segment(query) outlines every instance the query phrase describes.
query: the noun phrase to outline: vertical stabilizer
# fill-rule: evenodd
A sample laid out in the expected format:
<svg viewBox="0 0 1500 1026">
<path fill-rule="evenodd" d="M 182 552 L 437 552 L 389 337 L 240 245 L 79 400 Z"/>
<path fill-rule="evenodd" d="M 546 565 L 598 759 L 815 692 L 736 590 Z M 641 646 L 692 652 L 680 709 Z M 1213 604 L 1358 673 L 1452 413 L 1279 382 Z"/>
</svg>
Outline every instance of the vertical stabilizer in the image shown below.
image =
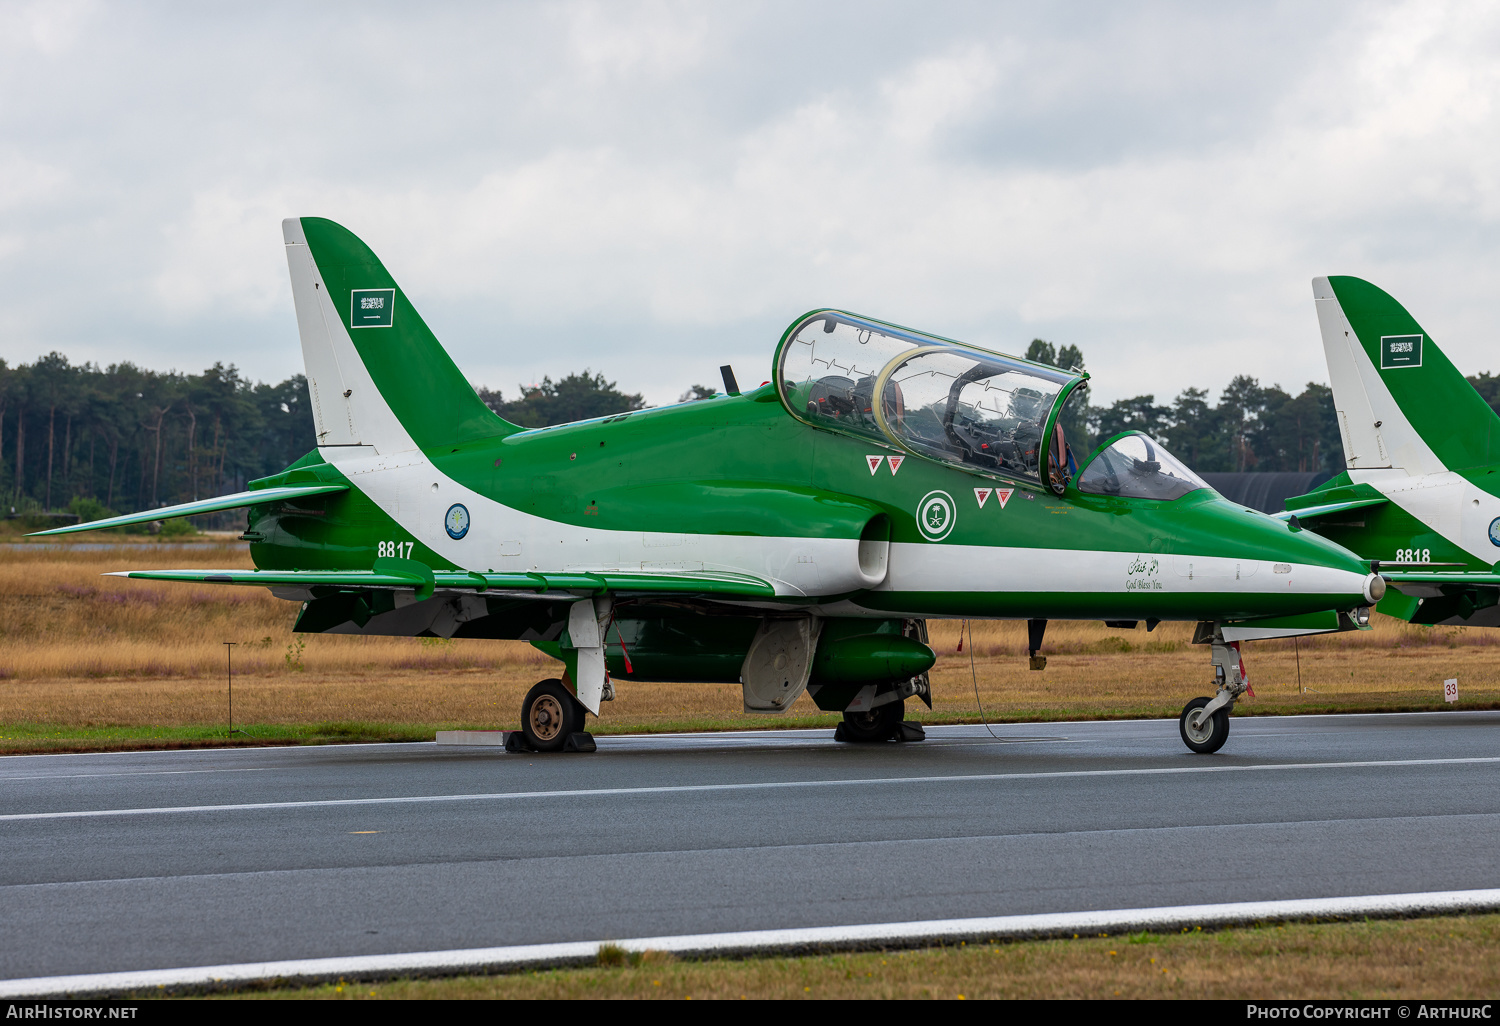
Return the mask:
<svg viewBox="0 0 1500 1026">
<path fill-rule="evenodd" d="M 1313 279 L 1313 288 L 1346 461 L 1351 470 L 1400 469 L 1413 476 L 1485 466 L 1500 457 L 1500 419 L 1397 301 L 1375 286 L 1356 277 L 1334 276 Z"/>
<path fill-rule="evenodd" d="M 501 436 L 520 430 L 492 413 L 482 402 L 373 252 L 347 229 L 327 219 L 307 217 L 282 221 L 292 286 L 319 446 L 369 446 L 384 454 L 415 449 L 440 449 L 480 438 Z"/>
</svg>

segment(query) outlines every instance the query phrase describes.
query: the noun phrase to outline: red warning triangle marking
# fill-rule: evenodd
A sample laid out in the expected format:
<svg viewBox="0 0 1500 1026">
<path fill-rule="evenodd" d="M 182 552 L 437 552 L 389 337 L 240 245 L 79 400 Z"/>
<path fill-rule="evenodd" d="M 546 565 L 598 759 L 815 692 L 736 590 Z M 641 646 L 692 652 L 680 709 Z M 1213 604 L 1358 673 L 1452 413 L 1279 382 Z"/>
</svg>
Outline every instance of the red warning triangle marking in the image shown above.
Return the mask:
<svg viewBox="0 0 1500 1026">
<path fill-rule="evenodd" d="M 882 455 L 868 455 L 865 457 L 871 474 L 874 475 L 883 461 Z"/>
<path fill-rule="evenodd" d="M 905 458 L 904 456 L 891 455 L 886 457 L 892 476 L 896 474 Z"/>
<path fill-rule="evenodd" d="M 974 493 L 977 501 L 980 508 L 983 508 L 992 491 L 992 488 L 974 488 Z"/>
<path fill-rule="evenodd" d="M 1014 492 L 1014 488 L 996 488 L 995 493 L 996 497 L 1001 509 L 1004 509 Z"/>
</svg>

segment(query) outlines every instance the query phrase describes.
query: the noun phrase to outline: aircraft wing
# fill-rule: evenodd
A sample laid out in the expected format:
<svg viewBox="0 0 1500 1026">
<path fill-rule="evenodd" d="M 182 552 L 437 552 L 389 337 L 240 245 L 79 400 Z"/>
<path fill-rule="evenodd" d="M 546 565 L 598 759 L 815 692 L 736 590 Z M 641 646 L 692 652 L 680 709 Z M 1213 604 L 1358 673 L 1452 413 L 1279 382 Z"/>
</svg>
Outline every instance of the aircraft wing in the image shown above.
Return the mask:
<svg viewBox="0 0 1500 1026">
<path fill-rule="evenodd" d="M 1295 516 L 1299 521 L 1317 518 L 1359 508 L 1384 504 L 1390 501 L 1384 497 L 1352 500 L 1311 506 L 1295 509 L 1288 509 L 1272 514 L 1273 517 L 1286 521 Z"/>
<path fill-rule="evenodd" d="M 347 491 L 350 487 L 345 484 L 310 484 L 285 486 L 246 491 L 204 500 L 153 509 L 136 513 L 31 533 L 27 536 L 59 535 L 107 529 L 251 506 L 324 494 Z"/>
<path fill-rule="evenodd" d="M 120 571 L 109 575 L 134 579 L 253 586 L 352 589 L 416 589 L 419 598 L 426 598 L 438 589 L 525 593 L 540 598 L 570 599 L 590 594 L 677 594 L 721 596 L 735 598 L 774 598 L 777 592 L 771 583 L 751 575 L 728 572 L 692 572 L 656 573 L 637 571 L 490 573 L 455 571 L 434 571 L 415 561 L 388 558 L 378 559 L 372 570 L 226 570 L 204 569 Z"/>
</svg>

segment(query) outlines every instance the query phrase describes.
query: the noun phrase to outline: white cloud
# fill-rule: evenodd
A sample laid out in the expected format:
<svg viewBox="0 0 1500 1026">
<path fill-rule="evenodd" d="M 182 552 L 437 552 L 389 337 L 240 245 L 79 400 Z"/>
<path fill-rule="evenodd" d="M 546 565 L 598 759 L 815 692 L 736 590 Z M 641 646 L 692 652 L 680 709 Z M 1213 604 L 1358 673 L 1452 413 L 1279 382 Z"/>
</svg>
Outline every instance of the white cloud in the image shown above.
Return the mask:
<svg viewBox="0 0 1500 1026">
<path fill-rule="evenodd" d="M 647 79 L 664 80 L 674 79 L 702 63 L 709 39 L 708 8 L 698 4 L 651 2 L 630 5 L 596 2 L 571 3 L 564 12 L 572 55 L 581 71 L 595 84 L 612 85 L 620 81 Z"/>
<path fill-rule="evenodd" d="M 88 21 L 98 10 L 99 4 L 93 0 L 37 0 L 37 2 L 9 4 L 0 9 L 0 35 L 11 41 L 12 46 L 31 48 L 49 58 L 60 57 L 68 52 Z"/>
<path fill-rule="evenodd" d="M 151 282 L 156 308 L 178 320 L 200 315 L 265 314 L 277 303 L 290 303 L 291 293 L 285 278 L 280 223 L 288 204 L 285 196 L 222 185 L 194 196 L 183 217 L 161 228 L 160 265 Z"/>
<path fill-rule="evenodd" d="M 720 8 L 649 3 L 418 9 L 374 7 L 201 12 L 183 23 L 164 8 L 92 10 L 50 51 L 12 47 L 0 97 L 0 237 L 22 240 L 0 256 L 0 356 L 23 361 L 52 348 L 104 360 L 114 351 L 153 366 L 235 361 L 264 379 L 299 369 L 279 236 L 281 216 L 318 213 L 348 224 L 381 254 L 472 378 L 502 386 L 590 366 L 663 402 L 731 358 L 755 381 L 782 327 L 802 310 L 827 303 L 1014 350 L 1035 334 L 1083 346 L 1102 398 L 1224 384 L 1237 372 L 1290 386 L 1325 377 L 1307 283 L 1317 273 L 1359 273 L 1403 299 L 1466 371 L 1493 368 L 1497 189 L 1500 16 L 1485 5 L 1420 3 L 1334 8 L 1313 19 L 1298 4 L 1208 11 L 1195 5 L 907 8 L 841 4 Z"/>
</svg>

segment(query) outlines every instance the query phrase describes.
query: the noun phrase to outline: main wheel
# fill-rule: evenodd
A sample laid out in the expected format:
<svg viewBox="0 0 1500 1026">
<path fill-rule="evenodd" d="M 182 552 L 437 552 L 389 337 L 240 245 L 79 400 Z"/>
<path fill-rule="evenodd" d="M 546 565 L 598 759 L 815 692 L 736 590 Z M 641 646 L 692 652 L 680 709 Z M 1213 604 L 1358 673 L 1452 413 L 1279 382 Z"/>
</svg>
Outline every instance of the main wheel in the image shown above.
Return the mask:
<svg viewBox="0 0 1500 1026">
<path fill-rule="evenodd" d="M 560 680 L 555 678 L 540 681 L 528 693 L 522 706 L 522 728 L 528 742 L 537 752 L 561 751 L 569 735 L 583 730 L 583 708 Z"/>
<path fill-rule="evenodd" d="M 843 722 L 845 736 L 849 741 L 864 742 L 886 741 L 893 737 L 904 718 L 904 700 L 898 700 L 861 712 L 844 712 Z"/>
<path fill-rule="evenodd" d="M 1226 741 L 1229 733 L 1229 711 L 1226 706 L 1215 711 L 1206 722 L 1194 726 L 1190 721 L 1191 714 L 1209 704 L 1211 699 L 1202 696 L 1188 702 L 1180 717 L 1179 724 L 1182 740 L 1192 751 L 1202 754 L 1210 754 L 1220 749 Z"/>
</svg>

